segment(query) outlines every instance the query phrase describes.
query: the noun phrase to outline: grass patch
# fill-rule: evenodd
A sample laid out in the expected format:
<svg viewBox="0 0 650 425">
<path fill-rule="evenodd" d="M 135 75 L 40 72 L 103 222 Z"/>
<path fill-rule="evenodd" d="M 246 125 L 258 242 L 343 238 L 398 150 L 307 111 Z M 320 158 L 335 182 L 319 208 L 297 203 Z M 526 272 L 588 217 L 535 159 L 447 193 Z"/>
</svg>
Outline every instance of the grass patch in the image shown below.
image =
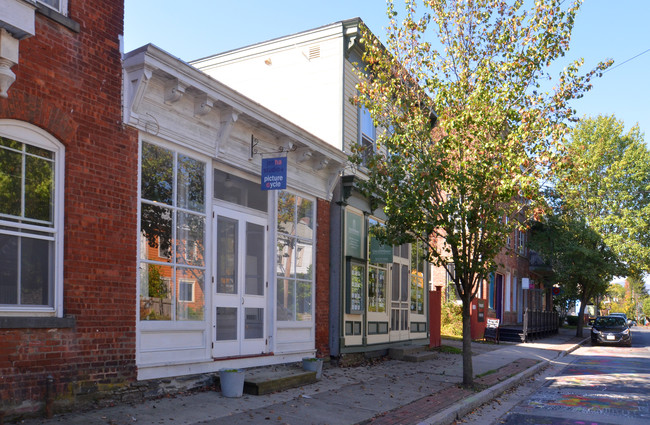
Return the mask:
<svg viewBox="0 0 650 425">
<path fill-rule="evenodd" d="M 442 353 L 453 354 L 462 354 L 462 349 L 457 348 L 451 346 L 443 345 L 441 346 L 436 348 L 437 351 Z"/>
<path fill-rule="evenodd" d="M 443 334 L 442 333 L 441 338 L 446 339 L 460 341 L 462 341 L 462 336 L 453 335 Z"/>
<path fill-rule="evenodd" d="M 497 372 L 497 370 L 489 370 L 481 374 L 476 375 L 476 378 L 481 378 L 483 377 Z"/>
</svg>

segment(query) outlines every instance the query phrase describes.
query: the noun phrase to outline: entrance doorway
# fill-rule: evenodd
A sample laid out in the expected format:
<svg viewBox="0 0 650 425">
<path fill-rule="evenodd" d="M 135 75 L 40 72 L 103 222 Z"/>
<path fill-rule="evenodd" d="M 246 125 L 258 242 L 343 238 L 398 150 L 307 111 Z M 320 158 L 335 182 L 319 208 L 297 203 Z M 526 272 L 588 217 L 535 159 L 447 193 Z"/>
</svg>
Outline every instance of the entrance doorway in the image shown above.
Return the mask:
<svg viewBox="0 0 650 425">
<path fill-rule="evenodd" d="M 410 288 L 410 273 L 409 244 L 405 244 L 399 247 L 394 247 L 391 281 L 390 340 L 396 341 L 409 339 L 409 324 L 410 296 L 409 292 Z"/>
<path fill-rule="evenodd" d="M 266 219 L 254 215 L 218 207 L 214 207 L 213 235 L 215 251 L 215 290 L 213 312 L 213 357 L 221 357 L 260 354 L 267 352 L 266 336 L 267 332 L 266 320 L 267 302 L 266 271 L 265 257 L 266 249 Z"/>
</svg>

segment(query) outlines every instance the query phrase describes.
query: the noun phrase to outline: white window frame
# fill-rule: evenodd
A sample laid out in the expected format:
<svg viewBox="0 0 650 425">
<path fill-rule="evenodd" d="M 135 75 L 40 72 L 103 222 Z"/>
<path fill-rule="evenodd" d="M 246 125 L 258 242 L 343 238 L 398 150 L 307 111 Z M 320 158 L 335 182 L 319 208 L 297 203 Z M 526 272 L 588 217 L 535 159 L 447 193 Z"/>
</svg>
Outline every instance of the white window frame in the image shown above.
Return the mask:
<svg viewBox="0 0 650 425">
<path fill-rule="evenodd" d="M 68 14 L 68 0 L 58 0 L 59 3 L 58 8 L 48 3 L 47 0 L 36 0 L 37 3 L 42 5 L 59 13 L 65 16 L 69 15 Z"/>
<path fill-rule="evenodd" d="M 52 267 L 53 291 L 52 306 L 16 306 L 4 305 L 0 306 L 0 316 L 46 316 L 63 317 L 63 266 L 64 244 L 63 232 L 64 226 L 64 193 L 65 147 L 52 135 L 40 128 L 23 121 L 8 119 L 0 119 L 0 136 L 47 150 L 54 153 L 54 184 L 53 217 L 52 227 L 43 228 L 43 230 L 37 229 L 51 234 L 54 240 L 54 255 Z M 26 225 L 4 220 L 0 217 L 0 225 L 18 229 L 26 227 Z M 33 229 L 33 225 L 28 226 Z"/>
<path fill-rule="evenodd" d="M 195 280 L 191 279 L 180 278 L 179 281 L 178 291 L 181 292 L 180 288 L 182 284 L 189 285 L 190 287 L 190 299 L 181 299 L 179 294 L 178 301 L 181 302 L 194 302 L 195 296 Z"/>
<path fill-rule="evenodd" d="M 173 173 L 172 205 L 158 204 L 172 211 L 172 250 L 168 261 L 162 261 L 141 258 L 148 242 L 140 242 L 137 257 L 138 271 L 142 264 L 153 265 L 172 268 L 172 275 L 169 282 L 176 282 L 178 271 L 184 269 L 193 269 L 200 270 L 204 277 L 204 311 L 208 310 L 211 299 L 206 295 L 210 293 L 210 260 L 209 239 L 210 231 L 208 211 L 211 207 L 209 193 L 212 189 L 210 182 L 212 175 L 210 171 L 210 160 L 196 153 L 155 137 L 140 137 L 138 155 L 138 237 L 142 239 L 141 228 L 142 204 L 157 204 L 142 197 L 141 181 L 142 177 L 143 145 L 148 144 L 172 152 L 174 168 Z M 177 262 L 175 244 L 177 233 L 177 215 L 179 211 L 203 217 L 204 221 L 204 266 L 187 265 Z M 200 212 L 178 206 L 177 160 L 179 155 L 183 155 L 200 162 L 204 163 L 204 211 Z M 178 285 L 174 284 L 170 286 L 171 290 L 172 308 L 171 319 L 163 320 L 142 320 L 140 311 L 141 289 L 141 274 L 138 272 L 137 283 L 138 292 L 137 297 L 137 320 L 140 325 L 152 329 L 168 329 L 172 327 L 193 326 L 194 323 L 204 323 L 210 320 L 209 313 L 204 313 L 204 319 L 200 321 L 196 320 L 178 320 L 176 305 L 185 301 L 178 300 L 177 289 Z M 196 290 L 196 285 L 193 285 L 193 295 Z"/>
<path fill-rule="evenodd" d="M 279 328 L 286 327 L 311 327 L 315 325 L 316 307 L 316 262 L 317 240 L 317 224 L 318 204 L 317 199 L 312 196 L 304 194 L 291 188 L 280 190 L 274 198 L 274 202 L 268 205 L 275 205 L 274 214 L 275 227 L 274 234 L 276 242 L 280 237 L 293 239 L 297 247 L 300 242 L 311 242 L 311 257 L 312 273 L 310 281 L 311 283 L 311 303 L 312 311 L 310 320 L 297 320 L 296 304 L 294 302 L 294 317 L 290 320 L 279 319 L 277 316 L 278 312 L 277 307 L 277 298 L 278 292 L 277 287 L 279 279 L 284 279 L 295 284 L 299 282 L 306 282 L 309 280 L 295 277 L 282 277 L 277 274 L 277 259 L 274 255 L 273 271 L 274 269 L 274 285 L 273 292 L 271 296 L 273 307 L 273 319 Z M 278 212 L 280 192 L 285 192 L 308 201 L 312 202 L 312 225 L 313 233 L 311 239 L 298 236 L 297 231 L 295 236 L 284 233 L 278 231 Z M 297 249 L 294 261 L 296 267 L 298 260 Z M 293 224 L 297 225 L 297 215 L 295 215 Z M 302 260 L 306 259 L 304 252 Z"/>
<path fill-rule="evenodd" d="M 517 249 L 517 253 L 521 256 L 525 256 L 526 252 L 525 239 L 526 233 L 520 230 L 517 230 L 517 237 L 518 235 L 517 242 L 518 244 Z"/>
<path fill-rule="evenodd" d="M 358 144 L 364 148 L 363 158 L 364 157 L 363 163 L 364 167 L 369 157 L 374 154 L 375 154 L 376 150 L 377 129 L 372 120 L 372 117 L 369 111 L 365 106 L 361 105 L 358 109 L 358 128 Z M 364 123 L 366 119 L 369 120 L 372 125 L 373 130 L 373 134 L 367 134 L 364 130 Z"/>
</svg>

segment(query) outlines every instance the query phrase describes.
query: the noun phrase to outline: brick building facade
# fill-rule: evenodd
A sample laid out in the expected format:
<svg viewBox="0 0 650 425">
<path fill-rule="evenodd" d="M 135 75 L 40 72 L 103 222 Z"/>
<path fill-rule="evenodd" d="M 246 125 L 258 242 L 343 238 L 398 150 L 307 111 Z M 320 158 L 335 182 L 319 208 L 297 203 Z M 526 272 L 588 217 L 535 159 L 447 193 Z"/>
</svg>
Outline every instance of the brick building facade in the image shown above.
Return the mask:
<svg viewBox="0 0 650 425">
<path fill-rule="evenodd" d="M 91 399 L 105 388 L 115 388 L 135 378 L 135 334 L 137 194 L 137 134 L 122 125 L 121 95 L 122 79 L 120 38 L 123 33 L 124 2 L 96 0 L 28 3 L 21 0 L 9 0 L 10 16 L 0 16 L 4 56 L 8 45 L 16 50 L 8 59 L 16 80 L 8 87 L 7 98 L 0 98 L 0 191 L 6 195 L 0 197 L 0 412 L 8 416 L 39 411 L 45 406 L 48 390 L 55 406 Z"/>
</svg>

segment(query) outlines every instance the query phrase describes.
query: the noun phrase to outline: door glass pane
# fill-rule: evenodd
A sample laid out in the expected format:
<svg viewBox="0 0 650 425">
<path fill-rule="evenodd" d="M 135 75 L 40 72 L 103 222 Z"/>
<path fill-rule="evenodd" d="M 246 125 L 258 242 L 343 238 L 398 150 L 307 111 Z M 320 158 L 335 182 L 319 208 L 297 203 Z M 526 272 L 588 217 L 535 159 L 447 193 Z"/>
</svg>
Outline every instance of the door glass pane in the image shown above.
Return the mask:
<svg viewBox="0 0 650 425">
<path fill-rule="evenodd" d="M 400 276 L 400 265 L 397 263 L 393 263 L 392 271 L 391 294 L 391 299 L 393 302 L 399 300 Z"/>
<path fill-rule="evenodd" d="M 251 223 L 246 223 L 246 244 L 245 285 L 245 293 L 248 295 L 264 295 L 264 287 L 265 283 L 264 276 L 264 260 L 265 246 L 264 242 L 265 238 L 264 230 L 264 226 Z"/>
<path fill-rule="evenodd" d="M 237 241 L 238 229 L 238 222 L 235 220 L 219 216 L 217 222 L 217 292 L 227 294 L 237 294 L 237 255 L 238 245 Z"/>
<path fill-rule="evenodd" d="M 407 330 L 408 316 L 408 310 L 401 310 L 401 315 L 400 330 Z"/>
<path fill-rule="evenodd" d="M 216 340 L 220 341 L 237 340 L 237 308 L 225 307 L 217 307 L 216 332 Z"/>
<path fill-rule="evenodd" d="M 256 339 L 263 338 L 263 325 L 264 321 L 263 319 L 264 309 L 262 308 L 245 308 L 245 339 Z"/>
<path fill-rule="evenodd" d="M 402 265 L 401 268 L 400 291 L 400 301 L 408 301 L 408 297 L 409 267 L 406 265 Z"/>
<path fill-rule="evenodd" d="M 399 328 L 399 310 L 397 309 L 391 309 L 391 330 L 398 330 Z"/>
</svg>

